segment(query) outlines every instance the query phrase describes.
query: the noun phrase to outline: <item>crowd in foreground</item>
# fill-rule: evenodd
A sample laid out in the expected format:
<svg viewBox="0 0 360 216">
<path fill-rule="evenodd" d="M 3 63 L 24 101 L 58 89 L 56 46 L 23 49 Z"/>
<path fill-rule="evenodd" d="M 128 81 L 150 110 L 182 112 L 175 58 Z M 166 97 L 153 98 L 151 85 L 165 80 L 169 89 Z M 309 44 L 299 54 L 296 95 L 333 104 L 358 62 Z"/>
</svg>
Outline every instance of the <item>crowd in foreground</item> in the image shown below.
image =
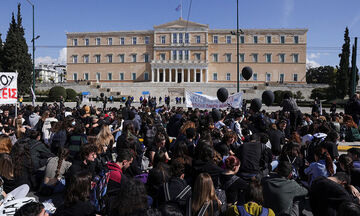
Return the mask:
<svg viewBox="0 0 360 216">
<path fill-rule="evenodd" d="M 285 95 L 282 104 L 283 109 L 276 112 L 268 113 L 255 104 L 240 109 L 206 110 L 166 106 L 150 107 L 143 105 L 139 108 L 131 107 L 129 103 L 124 107 L 104 109 L 88 106 L 71 108 L 55 103 L 34 107 L 30 105 L 21 107 L 16 117 L 12 106 L 1 106 L 0 123 L 0 193 L 0 215 L 91 215 L 130 216 L 151 215 L 198 216 L 226 215 L 230 216 L 261 215 L 360 215 L 360 148 L 350 148 L 346 154 L 338 155 L 338 142 L 345 140 L 356 140 L 359 135 L 359 103 L 353 103 L 350 113 L 318 112 L 303 114 L 289 95 Z M 29 192 L 48 199 L 60 196 L 61 202 L 54 205 L 41 203 L 29 196 Z M 353 98 L 355 102 L 359 102 L 358 96 Z"/>
</svg>

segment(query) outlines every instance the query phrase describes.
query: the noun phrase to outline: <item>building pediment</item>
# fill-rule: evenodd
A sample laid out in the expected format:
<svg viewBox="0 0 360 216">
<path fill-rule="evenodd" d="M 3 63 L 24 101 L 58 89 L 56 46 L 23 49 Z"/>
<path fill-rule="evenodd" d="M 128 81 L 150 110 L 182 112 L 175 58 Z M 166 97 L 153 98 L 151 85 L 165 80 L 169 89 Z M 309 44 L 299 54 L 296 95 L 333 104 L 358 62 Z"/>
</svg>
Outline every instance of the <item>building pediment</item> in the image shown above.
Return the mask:
<svg viewBox="0 0 360 216">
<path fill-rule="evenodd" d="M 153 29 L 159 31 L 164 30 L 175 30 L 173 29 L 179 30 L 183 29 L 184 30 L 186 29 L 191 30 L 189 29 L 196 30 L 208 30 L 209 26 L 205 24 L 202 24 L 185 20 L 184 20 L 180 18 L 180 19 L 174 21 L 159 25 L 155 25 Z"/>
</svg>

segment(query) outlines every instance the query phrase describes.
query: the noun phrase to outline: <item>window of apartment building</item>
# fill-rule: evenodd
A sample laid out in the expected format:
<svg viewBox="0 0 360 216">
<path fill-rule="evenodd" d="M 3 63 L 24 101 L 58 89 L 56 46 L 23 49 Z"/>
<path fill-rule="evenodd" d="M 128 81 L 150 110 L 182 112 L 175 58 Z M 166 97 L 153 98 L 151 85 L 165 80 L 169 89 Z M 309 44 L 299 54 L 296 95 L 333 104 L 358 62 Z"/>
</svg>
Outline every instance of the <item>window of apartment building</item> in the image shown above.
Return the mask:
<svg viewBox="0 0 360 216">
<path fill-rule="evenodd" d="M 280 83 L 284 83 L 284 74 L 280 74 L 279 81 Z"/>
<path fill-rule="evenodd" d="M 253 76 L 253 80 L 255 81 L 259 80 L 258 79 L 257 73 L 254 73 Z"/>
<path fill-rule="evenodd" d="M 229 81 L 231 80 L 231 73 L 227 73 L 226 76 L 226 80 Z"/>
<path fill-rule="evenodd" d="M 160 56 L 160 60 L 164 61 L 166 57 L 165 53 L 161 53 Z"/>
<path fill-rule="evenodd" d="M 189 33 L 185 33 L 185 43 L 187 43 L 188 45 L 189 41 Z"/>
<path fill-rule="evenodd" d="M 227 53 L 226 55 L 225 53 L 226 58 L 226 62 L 231 62 L 231 53 Z"/>
<path fill-rule="evenodd" d="M 84 73 L 84 80 L 89 80 L 89 74 L 88 73 Z"/>
<path fill-rule="evenodd" d="M 89 63 L 89 55 L 84 55 L 83 58 L 83 62 L 85 63 Z"/>
<path fill-rule="evenodd" d="M 176 44 L 177 42 L 177 33 L 173 33 L 173 44 Z"/>
<path fill-rule="evenodd" d="M 285 36 L 280 36 L 280 42 L 281 44 L 285 44 Z"/>
<path fill-rule="evenodd" d="M 285 61 L 285 54 L 281 53 L 280 55 L 279 53 L 279 61 L 280 63 L 284 63 Z"/>
<path fill-rule="evenodd" d="M 298 81 L 298 74 L 293 74 L 293 81 L 296 82 Z"/>
<path fill-rule="evenodd" d="M 183 33 L 179 33 L 179 43 L 182 44 L 183 42 Z"/>
<path fill-rule="evenodd" d="M 266 42 L 269 44 L 271 44 L 272 41 L 272 37 L 270 36 L 266 36 Z"/>
<path fill-rule="evenodd" d="M 146 72 L 144 74 L 144 80 L 147 80 L 145 81 L 149 80 L 149 74 L 150 73 Z"/>
<path fill-rule="evenodd" d="M 149 54 L 144 54 L 144 61 L 145 63 L 149 62 Z"/>
<path fill-rule="evenodd" d="M 144 42 L 145 44 L 149 44 L 150 40 L 150 37 L 149 36 L 145 36 L 144 38 Z"/>
<path fill-rule="evenodd" d="M 95 55 L 95 61 L 96 63 L 100 63 L 101 57 L 100 55 Z"/>
<path fill-rule="evenodd" d="M 200 61 L 201 57 L 201 54 L 199 53 L 195 53 L 195 60 Z"/>
<path fill-rule="evenodd" d="M 73 46 L 78 46 L 78 39 L 73 39 Z"/>
<path fill-rule="evenodd" d="M 272 54 L 268 54 L 270 53 L 266 54 L 265 53 L 266 58 L 266 62 L 269 63 L 271 63 L 272 59 Z"/>
<path fill-rule="evenodd" d="M 258 62 L 258 54 L 254 53 L 252 54 L 253 62 L 256 63 Z"/>
<path fill-rule="evenodd" d="M 299 58 L 298 54 L 293 54 L 293 63 L 298 63 Z"/>
<path fill-rule="evenodd" d="M 179 60 L 183 60 L 183 50 L 179 50 L 178 53 L 179 51 L 178 57 L 179 55 Z"/>
<path fill-rule="evenodd" d="M 112 73 L 108 73 L 108 80 L 112 80 Z"/>
<path fill-rule="evenodd" d="M 271 80 L 271 74 L 270 73 L 266 73 L 266 82 L 270 82 Z"/>
<path fill-rule="evenodd" d="M 78 56 L 77 55 L 73 55 L 72 57 L 73 61 L 73 63 L 78 63 Z"/>
<path fill-rule="evenodd" d="M 246 36 L 242 35 L 240 37 L 240 43 L 243 44 L 245 43 L 245 37 Z"/>
<path fill-rule="evenodd" d="M 227 44 L 231 44 L 231 36 L 229 35 L 227 36 L 226 37 L 226 42 Z"/>
<path fill-rule="evenodd" d="M 297 44 L 299 43 L 299 36 L 294 36 L 294 43 Z"/>
<path fill-rule="evenodd" d="M 214 54 L 213 55 L 213 62 L 218 62 L 218 54 L 216 53 Z"/>
<path fill-rule="evenodd" d="M 124 54 L 120 54 L 119 57 L 119 61 L 120 63 L 124 63 Z"/>
<path fill-rule="evenodd" d="M 113 39 L 112 38 L 108 38 L 108 45 L 112 45 L 113 41 Z"/>
<path fill-rule="evenodd" d="M 132 80 L 136 80 L 136 73 L 132 73 Z"/>
<path fill-rule="evenodd" d="M 213 36 L 213 42 L 214 44 L 218 44 L 218 36 Z"/>
<path fill-rule="evenodd" d="M 199 43 L 197 44 L 201 43 L 201 38 L 198 34 L 196 37 L 196 43 Z"/>
<path fill-rule="evenodd" d="M 254 44 L 257 44 L 258 42 L 258 36 L 253 36 L 253 40 Z"/>
<path fill-rule="evenodd" d="M 217 73 L 213 73 L 213 80 L 218 80 L 218 74 Z"/>
<path fill-rule="evenodd" d="M 134 62 L 135 63 L 137 59 L 136 60 L 137 56 L 136 54 L 132 54 L 132 62 Z"/>
<path fill-rule="evenodd" d="M 124 80 L 124 73 L 120 73 L 119 76 L 120 74 L 119 78 L 120 80 Z"/>
<path fill-rule="evenodd" d="M 85 46 L 89 46 L 89 39 L 87 37 L 84 41 Z"/>
<path fill-rule="evenodd" d="M 108 63 L 112 63 L 112 56 L 113 58 L 112 54 L 108 54 L 107 56 L 108 60 Z"/>
<path fill-rule="evenodd" d="M 132 44 L 135 45 L 137 44 L 137 37 L 132 37 Z"/>
<path fill-rule="evenodd" d="M 122 37 L 120 39 L 120 45 L 124 45 L 125 43 L 125 39 L 126 38 Z"/>
<path fill-rule="evenodd" d="M 241 73 L 240 74 L 239 80 L 241 81 L 244 81 L 244 79 Z"/>
<path fill-rule="evenodd" d="M 166 43 L 166 36 L 161 36 L 161 43 L 164 44 Z"/>
<path fill-rule="evenodd" d="M 185 55 L 185 60 L 189 60 L 189 50 L 185 50 L 185 54 L 184 57 Z"/>
<path fill-rule="evenodd" d="M 240 53 L 239 56 L 239 62 L 244 62 L 245 60 L 245 54 L 244 53 Z"/>
<path fill-rule="evenodd" d="M 97 82 L 101 80 L 101 73 L 99 72 L 96 73 L 96 78 Z"/>
<path fill-rule="evenodd" d="M 73 80 L 75 81 L 79 80 L 78 79 L 77 73 L 74 73 L 73 76 Z"/>
<path fill-rule="evenodd" d="M 171 52 L 173 53 L 172 56 L 172 60 L 177 60 L 177 52 L 178 51 L 174 50 Z"/>
<path fill-rule="evenodd" d="M 99 37 L 95 39 L 95 44 L 97 45 L 101 45 L 101 37 L 100 39 Z"/>
</svg>

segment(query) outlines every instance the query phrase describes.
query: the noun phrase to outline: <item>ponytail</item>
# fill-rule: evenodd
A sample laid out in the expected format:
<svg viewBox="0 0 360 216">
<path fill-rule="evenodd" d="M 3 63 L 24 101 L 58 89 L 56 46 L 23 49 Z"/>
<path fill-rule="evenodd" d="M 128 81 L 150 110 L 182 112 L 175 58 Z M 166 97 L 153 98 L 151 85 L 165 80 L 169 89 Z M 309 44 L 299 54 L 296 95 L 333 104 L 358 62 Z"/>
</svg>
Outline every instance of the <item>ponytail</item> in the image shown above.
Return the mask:
<svg viewBox="0 0 360 216">
<path fill-rule="evenodd" d="M 326 167 L 327 171 L 331 174 L 329 175 L 332 176 L 335 174 L 333 166 L 333 161 L 330 155 L 327 150 L 324 149 L 324 151 L 322 155 L 322 158 L 324 158 L 326 163 Z"/>
<path fill-rule="evenodd" d="M 58 155 L 58 163 L 57 168 L 55 174 L 55 178 L 58 178 L 60 174 L 60 170 L 63 162 L 67 157 L 69 154 L 69 150 L 64 148 L 59 148 Z"/>
</svg>

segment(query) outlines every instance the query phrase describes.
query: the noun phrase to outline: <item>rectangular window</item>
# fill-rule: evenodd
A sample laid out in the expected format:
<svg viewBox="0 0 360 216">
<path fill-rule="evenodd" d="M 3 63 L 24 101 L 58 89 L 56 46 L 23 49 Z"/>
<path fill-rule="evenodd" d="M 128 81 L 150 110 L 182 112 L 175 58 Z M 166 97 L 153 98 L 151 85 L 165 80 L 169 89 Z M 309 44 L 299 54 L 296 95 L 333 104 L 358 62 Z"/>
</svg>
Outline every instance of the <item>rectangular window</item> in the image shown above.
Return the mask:
<svg viewBox="0 0 360 216">
<path fill-rule="evenodd" d="M 149 36 L 145 36 L 144 40 L 145 44 L 149 44 L 150 40 L 150 37 Z"/>
<path fill-rule="evenodd" d="M 113 40 L 111 39 L 113 38 L 108 38 L 108 45 L 112 45 Z"/>
<path fill-rule="evenodd" d="M 218 80 L 218 78 L 217 73 L 213 73 L 213 80 Z"/>
<path fill-rule="evenodd" d="M 280 42 L 281 44 L 285 44 L 285 36 L 280 36 Z"/>
<path fill-rule="evenodd" d="M 119 57 L 119 61 L 120 63 L 124 63 L 124 54 L 120 54 Z"/>
<path fill-rule="evenodd" d="M 299 58 L 298 55 L 299 54 L 293 54 L 293 63 L 298 63 Z"/>
<path fill-rule="evenodd" d="M 146 72 L 144 74 L 144 80 L 147 80 L 145 81 L 149 80 L 149 74 L 150 73 Z"/>
<path fill-rule="evenodd" d="M 112 80 L 112 73 L 108 73 L 108 80 Z"/>
<path fill-rule="evenodd" d="M 183 50 L 180 50 L 178 51 L 179 55 L 179 60 L 183 60 Z"/>
<path fill-rule="evenodd" d="M 231 73 L 227 73 L 226 76 L 226 80 L 229 81 L 231 80 Z"/>
<path fill-rule="evenodd" d="M 284 82 L 284 74 L 280 74 L 280 78 L 279 82 L 282 83 Z"/>
<path fill-rule="evenodd" d="M 122 37 L 120 39 L 120 45 L 124 45 L 125 43 L 125 39 L 126 38 Z"/>
<path fill-rule="evenodd" d="M 266 36 L 266 40 L 267 44 L 271 44 L 272 40 L 271 36 Z"/>
<path fill-rule="evenodd" d="M 89 46 L 89 39 L 87 37 L 84 42 L 85 44 L 85 46 Z"/>
<path fill-rule="evenodd" d="M 272 58 L 272 54 L 266 54 L 266 61 L 267 63 L 271 63 L 272 59 L 270 58 Z"/>
<path fill-rule="evenodd" d="M 216 44 L 218 43 L 218 36 L 213 36 L 213 43 Z"/>
<path fill-rule="evenodd" d="M 120 80 L 124 80 L 124 73 L 120 73 L 120 78 L 119 76 Z"/>
<path fill-rule="evenodd" d="M 189 33 L 185 33 L 185 43 L 187 43 L 188 45 L 189 41 Z"/>
<path fill-rule="evenodd" d="M 231 36 L 226 36 L 226 42 L 227 44 L 231 44 Z"/>
<path fill-rule="evenodd" d="M 231 62 L 231 55 L 232 54 L 228 53 L 224 55 L 226 55 L 226 62 Z"/>
<path fill-rule="evenodd" d="M 144 54 L 144 61 L 145 63 L 149 62 L 149 55 L 148 54 Z"/>
<path fill-rule="evenodd" d="M 77 55 L 73 55 L 73 63 L 77 63 L 78 61 L 78 57 L 77 59 L 78 56 Z"/>
<path fill-rule="evenodd" d="M 185 50 L 185 60 L 189 60 L 189 50 Z"/>
<path fill-rule="evenodd" d="M 161 43 L 164 44 L 166 43 L 166 36 L 161 36 Z"/>
<path fill-rule="evenodd" d="M 257 73 L 254 73 L 253 76 L 253 80 L 256 81 L 258 80 L 257 75 Z"/>
<path fill-rule="evenodd" d="M 182 44 L 183 42 L 183 33 L 179 33 L 179 43 Z"/>
<path fill-rule="evenodd" d="M 177 51 L 175 50 L 171 51 L 173 52 L 173 60 L 177 60 Z"/>
<path fill-rule="evenodd" d="M 258 61 L 258 54 L 252 54 L 254 64 L 255 63 L 259 62 Z"/>
<path fill-rule="evenodd" d="M 218 62 L 218 54 L 213 54 L 213 62 Z"/>
<path fill-rule="evenodd" d="M 271 80 L 271 74 L 270 73 L 266 73 L 266 82 L 270 82 Z"/>
<path fill-rule="evenodd" d="M 199 53 L 195 53 L 195 60 L 200 61 L 201 57 L 201 54 Z"/>
<path fill-rule="evenodd" d="M 245 38 L 242 34 L 240 37 L 240 43 L 243 44 L 245 43 Z"/>
<path fill-rule="evenodd" d="M 89 63 L 89 55 L 84 55 L 83 63 L 84 62 L 85 63 Z"/>
<path fill-rule="evenodd" d="M 73 39 L 73 46 L 78 46 L 78 39 Z"/>
<path fill-rule="evenodd" d="M 198 34 L 198 36 L 196 36 L 196 43 L 199 43 L 197 44 L 201 43 L 201 38 Z"/>
<path fill-rule="evenodd" d="M 84 80 L 89 80 L 89 74 L 88 73 L 84 73 Z"/>
<path fill-rule="evenodd" d="M 164 61 L 166 57 L 165 53 L 161 53 L 160 56 L 160 60 Z"/>
<path fill-rule="evenodd" d="M 96 43 L 95 41 L 96 45 L 101 45 L 101 39 L 100 38 L 96 38 Z"/>
<path fill-rule="evenodd" d="M 293 81 L 296 82 L 298 81 L 298 74 L 293 74 Z"/>
<path fill-rule="evenodd" d="M 112 63 L 112 54 L 108 54 L 110 55 L 107 55 L 108 59 L 108 63 Z"/>
<path fill-rule="evenodd" d="M 135 45 L 137 44 L 137 37 L 132 37 L 132 44 Z"/>
<path fill-rule="evenodd" d="M 258 42 L 258 36 L 253 36 L 253 40 L 254 44 L 257 44 Z"/>
<path fill-rule="evenodd" d="M 97 82 L 99 82 L 101 78 L 101 73 L 97 72 L 96 74 L 96 78 Z"/>
<path fill-rule="evenodd" d="M 241 73 L 240 74 L 240 78 L 239 79 L 240 81 L 244 81 L 244 79 Z"/>
<path fill-rule="evenodd" d="M 74 73 L 73 76 L 73 80 L 76 81 L 78 80 L 77 73 Z"/>
<path fill-rule="evenodd" d="M 137 60 L 136 57 L 138 56 L 136 54 L 132 54 L 132 62 L 134 62 L 134 64 Z"/>
<path fill-rule="evenodd" d="M 284 63 L 285 61 L 285 54 L 279 54 L 279 61 L 280 63 Z"/>
<path fill-rule="evenodd" d="M 136 73 L 132 73 L 132 80 L 136 80 Z"/>
<path fill-rule="evenodd" d="M 240 53 L 239 56 L 239 62 L 244 62 L 245 60 L 245 54 L 244 53 Z"/>
<path fill-rule="evenodd" d="M 299 43 L 299 37 L 298 36 L 294 36 L 294 43 L 297 44 Z"/>
<path fill-rule="evenodd" d="M 173 33 L 173 44 L 176 44 L 177 42 L 177 33 Z"/>
<path fill-rule="evenodd" d="M 96 63 L 100 63 L 101 57 L 100 55 L 95 55 L 95 61 Z"/>
</svg>

